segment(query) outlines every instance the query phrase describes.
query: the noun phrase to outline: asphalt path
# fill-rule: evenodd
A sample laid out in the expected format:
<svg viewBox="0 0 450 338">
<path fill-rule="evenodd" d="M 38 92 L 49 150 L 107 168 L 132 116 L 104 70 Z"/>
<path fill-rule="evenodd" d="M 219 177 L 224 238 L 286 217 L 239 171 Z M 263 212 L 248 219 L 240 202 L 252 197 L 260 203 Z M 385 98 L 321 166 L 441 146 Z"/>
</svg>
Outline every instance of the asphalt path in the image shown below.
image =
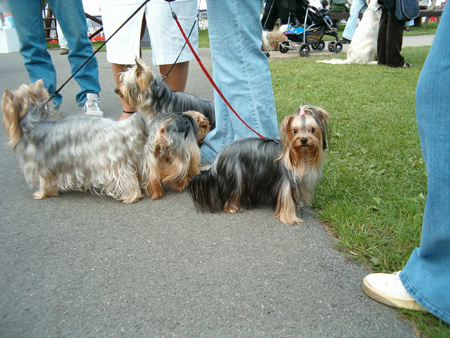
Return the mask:
<svg viewBox="0 0 450 338">
<path fill-rule="evenodd" d="M 260 208 L 234 215 L 197 213 L 187 192 L 178 193 L 167 190 L 164 198 L 154 201 L 148 198 L 131 205 L 125 205 L 112 199 L 79 192 L 62 193 L 60 197 L 37 201 L 32 198 L 33 189 L 27 186 L 15 156 L 6 146 L 6 132 L 0 131 L 0 213 L 0 337 L 7 337 L 326 337 L 415 337 L 414 328 L 400 317 L 397 311 L 369 299 L 362 291 L 361 282 L 369 270 L 337 250 L 335 240 L 315 216 L 313 210 L 302 210 L 304 224 L 287 226 L 274 219 L 270 208 Z M 101 106 L 108 118 L 117 119 L 121 112 L 119 99 L 113 91 L 115 86 L 105 53 L 98 53 L 101 86 Z M 0 54 L 0 90 L 17 88 L 20 84 L 29 82 L 20 53 Z M 213 100 L 213 90 L 198 66 L 192 61 L 187 92 Z M 73 100 L 79 86 L 72 80 L 63 90 L 64 100 L 61 111 L 66 115 L 82 113 Z M 59 84 L 69 77 L 69 62 L 54 49 L 51 54 L 57 69 Z M 200 55 L 207 68 L 211 69 L 209 49 L 200 49 Z M 150 51 L 144 50 L 143 57 L 146 62 L 151 63 Z"/>
</svg>

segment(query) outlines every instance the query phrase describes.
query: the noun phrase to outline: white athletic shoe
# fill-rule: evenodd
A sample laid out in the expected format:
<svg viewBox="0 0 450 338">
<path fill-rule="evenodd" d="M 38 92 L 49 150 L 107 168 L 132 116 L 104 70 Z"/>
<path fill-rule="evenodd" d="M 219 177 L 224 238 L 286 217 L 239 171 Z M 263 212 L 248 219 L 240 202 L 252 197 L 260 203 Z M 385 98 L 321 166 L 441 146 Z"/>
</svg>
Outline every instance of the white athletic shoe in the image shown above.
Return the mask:
<svg viewBox="0 0 450 338">
<path fill-rule="evenodd" d="M 84 104 L 84 110 L 86 114 L 101 117 L 103 116 L 103 112 L 101 110 L 99 106 L 99 98 L 98 94 L 92 93 L 87 93 L 86 97 L 87 99 L 85 103 Z"/>
<path fill-rule="evenodd" d="M 369 297 L 383 304 L 396 308 L 429 312 L 421 306 L 407 291 L 404 287 L 399 277 L 399 271 L 392 274 L 376 273 L 367 275 L 363 280 L 363 289 Z"/>
</svg>

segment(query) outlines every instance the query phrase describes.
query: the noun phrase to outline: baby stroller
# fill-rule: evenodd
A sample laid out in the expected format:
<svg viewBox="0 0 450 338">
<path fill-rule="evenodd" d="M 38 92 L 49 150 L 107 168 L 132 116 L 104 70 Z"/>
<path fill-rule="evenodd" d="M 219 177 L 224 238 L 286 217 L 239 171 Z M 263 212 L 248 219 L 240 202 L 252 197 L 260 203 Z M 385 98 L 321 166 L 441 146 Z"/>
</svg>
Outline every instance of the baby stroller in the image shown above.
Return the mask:
<svg viewBox="0 0 450 338">
<path fill-rule="evenodd" d="M 332 36 L 336 40 L 328 42 L 328 51 L 338 53 L 342 51 L 343 47 L 342 43 L 338 41 L 337 29 L 333 27 L 332 21 L 328 15 L 329 9 L 318 9 L 312 6 L 305 0 L 281 0 L 283 6 L 289 6 L 290 10 L 294 12 L 300 23 L 296 27 L 288 22 L 288 29 L 283 34 L 289 39 L 280 43 L 279 47 L 280 53 L 287 53 L 289 49 L 295 49 L 300 44 L 299 52 L 300 56 L 304 57 L 309 56 L 311 49 L 321 51 L 325 48 L 325 43 L 322 39 L 324 35 Z M 293 47 L 290 42 L 294 42 Z"/>
</svg>

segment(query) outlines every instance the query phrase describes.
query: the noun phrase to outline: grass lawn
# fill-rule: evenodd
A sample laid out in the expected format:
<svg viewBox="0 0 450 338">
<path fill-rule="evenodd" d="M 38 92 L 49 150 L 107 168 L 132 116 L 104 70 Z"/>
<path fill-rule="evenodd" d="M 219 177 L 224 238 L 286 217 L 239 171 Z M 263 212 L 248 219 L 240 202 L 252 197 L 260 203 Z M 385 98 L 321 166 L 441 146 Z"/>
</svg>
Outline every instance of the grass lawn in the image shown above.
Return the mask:
<svg viewBox="0 0 450 338">
<path fill-rule="evenodd" d="M 402 53 L 415 67 L 408 69 L 395 69 L 374 65 L 333 65 L 317 63 L 318 57 L 300 58 L 270 61 L 275 98 L 279 121 L 286 115 L 292 113 L 299 104 L 309 104 L 321 106 L 330 113 L 332 133 L 324 171 L 324 178 L 317 192 L 314 203 L 318 216 L 338 240 L 339 247 L 350 256 L 365 264 L 375 271 L 391 272 L 401 270 L 407 261 L 413 249 L 420 244 L 421 225 L 427 191 L 427 180 L 425 164 L 422 158 L 415 117 L 415 87 L 429 47 L 403 48 Z M 419 329 L 426 337 L 450 337 L 450 326 L 428 314 L 402 311 Z M 330 54 L 329 58 L 336 58 L 336 54 Z"/>
</svg>

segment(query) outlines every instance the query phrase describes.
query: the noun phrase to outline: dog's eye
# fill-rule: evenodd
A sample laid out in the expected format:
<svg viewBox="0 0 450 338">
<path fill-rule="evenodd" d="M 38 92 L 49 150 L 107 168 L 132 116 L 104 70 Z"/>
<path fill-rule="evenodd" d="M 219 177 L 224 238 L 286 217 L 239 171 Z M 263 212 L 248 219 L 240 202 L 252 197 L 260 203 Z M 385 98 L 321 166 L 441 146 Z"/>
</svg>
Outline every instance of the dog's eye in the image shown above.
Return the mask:
<svg viewBox="0 0 450 338">
<path fill-rule="evenodd" d="M 313 126 L 311 129 L 311 133 L 314 133 L 315 132 L 315 128 Z"/>
<path fill-rule="evenodd" d="M 294 127 L 293 132 L 294 134 L 298 133 L 298 129 L 295 129 Z"/>
</svg>

